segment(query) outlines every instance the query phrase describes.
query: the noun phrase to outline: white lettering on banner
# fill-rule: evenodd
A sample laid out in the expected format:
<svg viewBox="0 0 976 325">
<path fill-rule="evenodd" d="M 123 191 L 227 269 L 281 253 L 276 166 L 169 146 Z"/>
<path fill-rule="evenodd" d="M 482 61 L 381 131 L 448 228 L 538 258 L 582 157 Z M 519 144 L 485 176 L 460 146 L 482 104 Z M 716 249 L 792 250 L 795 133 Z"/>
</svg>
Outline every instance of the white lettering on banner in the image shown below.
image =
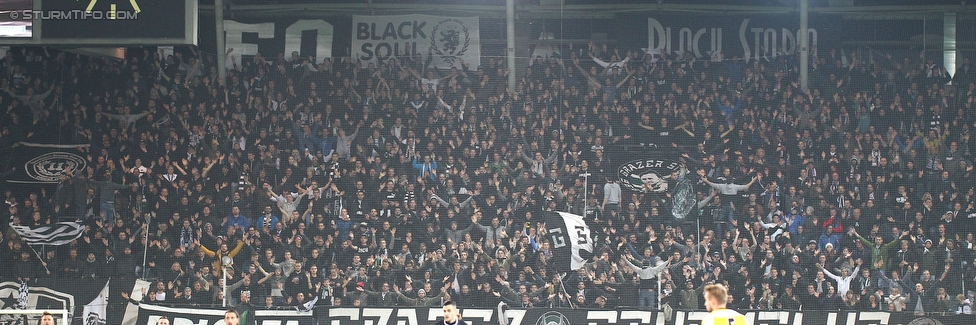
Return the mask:
<svg viewBox="0 0 976 325">
<path fill-rule="evenodd" d="M 290 57 L 290 53 L 296 51 L 301 52 L 302 44 L 302 34 L 306 31 L 316 31 L 316 38 L 315 57 L 320 59 L 332 57 L 332 43 L 334 32 L 332 24 L 322 20 L 300 20 L 286 28 L 285 51 L 286 57 Z"/>
<path fill-rule="evenodd" d="M 329 316 L 332 320 L 331 325 L 341 325 L 342 323 L 341 318 L 347 318 L 350 320 L 357 321 L 359 320 L 360 310 L 356 308 L 335 308 L 329 310 Z"/>
<path fill-rule="evenodd" d="M 689 312 L 677 311 L 675 318 L 675 325 L 696 325 L 701 324 L 703 319 L 708 316 L 708 312 Z"/>
<path fill-rule="evenodd" d="M 890 314 L 883 312 L 864 312 L 862 313 L 852 313 L 848 314 L 848 324 L 853 325 L 853 324 L 874 325 L 880 325 L 889 323 Z"/>
<path fill-rule="evenodd" d="M 835 313 L 829 313 L 827 317 L 826 325 L 836 325 L 837 323 L 837 314 Z"/>
<path fill-rule="evenodd" d="M 707 52 L 722 53 L 722 28 L 702 28 L 694 31 L 690 28 L 680 28 L 677 35 L 677 45 L 672 42 L 672 27 L 666 27 L 657 20 L 653 18 L 648 18 L 648 35 L 649 39 L 648 46 L 664 53 L 671 54 L 676 49 L 683 52 L 688 51 L 692 52 L 698 58 L 704 57 L 699 44 L 701 37 L 708 33 L 710 38 L 710 47 Z"/>
<path fill-rule="evenodd" d="M 297 325 L 300 323 L 296 320 L 288 320 L 283 323 L 285 324 L 282 324 L 282 320 L 265 320 L 261 322 L 261 325 L 293 325 Z"/>
<path fill-rule="evenodd" d="M 744 57 L 754 59 L 758 59 L 768 54 L 772 59 L 781 54 L 790 55 L 795 53 L 798 49 L 794 35 L 798 35 L 800 33 L 799 29 L 795 34 L 784 28 L 782 30 L 782 46 L 777 46 L 777 38 L 775 29 L 758 27 L 749 28 L 750 19 L 744 19 L 740 25 L 739 34 L 740 43 L 743 49 Z M 816 48 L 818 40 L 816 28 L 807 28 L 808 36 L 810 44 L 810 48 Z M 747 29 L 753 33 L 753 41 L 751 47 L 745 36 Z"/>
<path fill-rule="evenodd" d="M 378 321 L 374 324 L 377 325 L 385 325 L 389 324 L 389 320 L 391 315 L 392 315 L 393 309 L 385 308 L 365 308 L 362 312 L 363 318 L 372 317 L 378 317 Z M 373 321 L 370 319 L 364 319 L 364 325 L 374 325 Z"/>
<path fill-rule="evenodd" d="M 629 320 L 636 320 L 636 322 L 628 323 L 631 325 L 650 324 L 653 313 L 644 311 L 621 311 L 619 316 L 620 321 Z"/>
<path fill-rule="evenodd" d="M 284 48 L 275 49 L 275 52 L 285 53 L 287 58 L 292 51 L 301 51 L 302 45 L 302 34 L 306 31 L 316 31 L 315 48 L 314 56 L 318 59 L 332 57 L 332 45 L 334 30 L 331 24 L 323 20 L 298 20 L 287 27 L 285 31 Z M 276 34 L 275 23 L 262 23 L 248 24 L 226 19 L 225 24 L 225 50 L 233 48 L 239 64 L 242 56 L 252 56 L 258 54 L 258 44 L 244 43 L 243 37 L 244 33 L 255 33 L 259 39 L 273 39 Z M 273 57 L 275 53 L 261 53 L 268 57 Z"/>
<path fill-rule="evenodd" d="M 767 312 L 751 312 L 745 313 L 745 319 L 755 319 L 758 324 L 770 324 L 768 325 L 777 324 L 781 324 L 785 325 L 792 324 L 801 324 L 801 320 L 790 319 L 791 313 L 789 312 L 783 312 L 779 311 Z M 795 315 L 800 315 L 799 313 Z"/>
<path fill-rule="evenodd" d="M 665 324 L 665 313 L 657 311 L 621 310 L 591 310 L 541 309 L 505 310 L 505 317 L 510 325 L 602 325 Z M 318 318 L 325 324 L 419 325 L 434 322 L 442 317 L 442 310 L 438 308 L 331 308 L 322 310 Z M 155 306 L 143 304 L 140 309 L 140 325 L 154 325 L 164 315 L 169 317 L 172 325 L 224 325 L 223 318 L 224 309 L 196 309 Z M 887 325 L 893 323 L 904 323 L 906 319 L 912 319 L 911 314 L 895 314 L 884 312 L 813 311 L 807 316 L 809 323 L 831 325 Z M 269 311 L 259 310 L 254 313 L 258 325 L 293 325 L 314 323 L 311 312 L 298 312 L 294 310 L 283 310 Z M 744 313 L 747 323 L 759 325 L 804 324 L 803 311 L 749 311 Z M 502 324 L 491 309 L 461 309 L 466 324 L 487 325 Z M 703 311 L 675 311 L 673 325 L 699 325 L 709 314 Z M 973 324 L 972 316 L 945 315 L 944 324 Z M 417 314 L 427 313 L 426 317 Z"/>
<path fill-rule="evenodd" d="M 432 321 L 437 320 L 438 317 L 442 317 L 443 313 L 442 312 L 442 308 L 430 308 L 427 312 L 428 317 L 426 321 Z M 462 315 L 465 314 L 463 313 L 459 311 Z"/>
<path fill-rule="evenodd" d="M 415 309 L 399 309 L 397 313 L 397 317 L 398 317 L 396 325 L 419 325 L 417 318 L 416 311 Z"/>
<path fill-rule="evenodd" d="M 520 325 L 525 316 L 526 312 L 525 310 L 509 310 L 505 311 L 505 317 L 509 319 L 510 319 L 509 325 Z"/>
<path fill-rule="evenodd" d="M 208 325 L 209 321 L 205 319 L 200 319 L 196 321 L 187 318 L 181 317 L 173 317 L 170 321 L 170 325 Z M 154 316 L 149 317 L 147 324 L 157 324 L 161 316 Z M 223 320 L 219 320 L 212 325 L 224 325 Z"/>
<path fill-rule="evenodd" d="M 313 312 L 301 312 L 293 309 L 291 310 L 261 310 L 255 311 L 254 317 L 263 318 L 267 318 L 260 321 L 260 325 L 299 325 L 300 321 L 293 318 L 297 316 L 311 316 Z"/>
<path fill-rule="evenodd" d="M 234 53 L 238 59 L 238 65 L 243 56 L 252 56 L 258 54 L 258 44 L 243 43 L 243 33 L 256 33 L 259 39 L 272 39 L 275 35 L 275 23 L 265 23 L 247 24 L 225 19 L 224 29 L 225 27 L 225 51 L 233 47 Z"/>
<path fill-rule="evenodd" d="M 415 14 L 413 15 L 376 16 L 353 16 L 352 37 L 352 56 L 367 64 L 375 64 L 397 57 L 420 55 L 424 60 L 431 59 L 430 67 L 445 69 L 459 67 L 462 60 L 470 70 L 476 70 L 480 64 L 480 40 L 479 17 L 445 17 Z"/>
<path fill-rule="evenodd" d="M 592 321 L 603 321 L 608 324 L 617 324 L 617 311 L 587 311 L 587 320 Z M 603 323 L 591 322 L 590 321 L 589 325 L 598 325 Z"/>
<path fill-rule="evenodd" d="M 697 58 L 704 58 L 715 53 L 723 53 L 723 27 L 705 27 L 694 30 L 689 27 L 677 27 L 665 26 L 655 18 L 648 18 L 648 48 L 653 48 L 663 53 L 672 54 L 676 52 L 690 52 Z M 792 55 L 798 51 L 797 36 L 799 32 L 784 28 L 777 29 L 770 27 L 749 27 L 751 19 L 743 19 L 739 26 L 738 35 L 743 57 L 757 59 L 766 55 L 766 50 L 772 59 L 781 54 Z M 814 49 L 817 45 L 817 29 L 808 28 L 810 47 Z M 703 35 L 708 37 L 708 47 L 703 50 L 701 44 Z M 747 33 L 752 33 L 751 43 Z M 677 29 L 677 33 L 672 32 Z"/>
</svg>

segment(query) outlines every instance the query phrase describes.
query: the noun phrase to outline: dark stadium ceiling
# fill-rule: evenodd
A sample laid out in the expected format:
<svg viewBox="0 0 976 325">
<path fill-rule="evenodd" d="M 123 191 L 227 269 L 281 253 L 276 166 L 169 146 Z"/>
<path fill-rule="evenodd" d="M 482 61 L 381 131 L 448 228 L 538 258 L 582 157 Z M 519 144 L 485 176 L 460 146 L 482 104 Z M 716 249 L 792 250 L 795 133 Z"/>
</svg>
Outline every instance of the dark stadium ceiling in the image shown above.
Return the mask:
<svg viewBox="0 0 976 325">
<path fill-rule="evenodd" d="M 797 5 L 798 0 L 527 0 L 526 0 L 516 0 L 517 4 L 529 5 L 550 4 L 557 5 L 561 3 L 565 5 L 608 4 L 698 4 L 744 6 L 764 6 L 791 7 Z M 229 3 L 241 5 L 265 5 L 302 3 L 313 4 L 327 4 L 331 3 L 340 4 L 370 3 L 375 4 L 428 4 L 489 5 L 499 5 L 504 4 L 506 0 L 225 0 L 225 3 Z M 809 0 L 810 6 L 893 6 L 916 5 L 959 5 L 965 2 L 960 0 Z M 201 0 L 201 3 L 207 3 L 212 4 L 214 0 Z M 976 1 L 969 1 L 970 5 L 976 4 Z"/>
</svg>

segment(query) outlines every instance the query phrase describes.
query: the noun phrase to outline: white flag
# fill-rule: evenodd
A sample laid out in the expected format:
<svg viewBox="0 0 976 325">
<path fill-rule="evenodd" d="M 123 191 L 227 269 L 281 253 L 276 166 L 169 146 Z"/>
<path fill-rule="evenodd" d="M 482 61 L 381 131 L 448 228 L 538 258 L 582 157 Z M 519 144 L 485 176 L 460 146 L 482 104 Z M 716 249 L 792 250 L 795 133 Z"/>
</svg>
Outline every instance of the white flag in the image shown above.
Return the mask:
<svg viewBox="0 0 976 325">
<path fill-rule="evenodd" d="M 79 238 L 84 234 L 85 226 L 78 222 L 61 222 L 51 225 L 38 227 L 34 228 L 26 226 L 15 226 L 11 224 L 11 226 L 24 240 L 28 245 L 63 245 Z"/>
<path fill-rule="evenodd" d="M 105 325 L 107 312 L 106 309 L 108 302 L 109 286 L 111 280 L 107 281 L 102 289 L 96 297 L 89 303 L 84 306 L 83 314 L 85 325 Z"/>
</svg>

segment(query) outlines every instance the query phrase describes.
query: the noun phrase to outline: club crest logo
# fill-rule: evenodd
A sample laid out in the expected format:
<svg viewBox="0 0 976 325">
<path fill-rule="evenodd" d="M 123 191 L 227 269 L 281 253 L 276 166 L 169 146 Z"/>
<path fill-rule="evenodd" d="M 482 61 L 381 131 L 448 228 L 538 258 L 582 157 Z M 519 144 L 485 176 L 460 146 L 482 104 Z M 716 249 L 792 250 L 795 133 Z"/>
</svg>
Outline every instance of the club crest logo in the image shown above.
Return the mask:
<svg viewBox="0 0 976 325">
<path fill-rule="evenodd" d="M 76 154 L 67 152 L 49 152 L 38 156 L 26 162 L 24 167 L 26 172 L 31 178 L 40 182 L 54 183 L 59 181 L 59 175 L 63 170 L 68 169 L 76 171 L 86 168 L 86 162 L 84 158 Z"/>
<path fill-rule="evenodd" d="M 912 325 L 942 325 L 944 324 L 940 321 L 936 319 L 927 317 L 921 317 L 915 319 L 909 323 L 907 324 Z"/>
<path fill-rule="evenodd" d="M 561 313 L 555 311 L 551 311 L 543 314 L 537 321 L 535 325 L 571 325 L 571 323 L 567 317 Z"/>
<path fill-rule="evenodd" d="M 445 63 L 453 65 L 455 61 L 459 59 L 469 50 L 471 43 L 471 34 L 469 29 L 460 19 L 443 19 L 432 28 L 430 38 L 430 52 L 438 57 Z"/>
</svg>

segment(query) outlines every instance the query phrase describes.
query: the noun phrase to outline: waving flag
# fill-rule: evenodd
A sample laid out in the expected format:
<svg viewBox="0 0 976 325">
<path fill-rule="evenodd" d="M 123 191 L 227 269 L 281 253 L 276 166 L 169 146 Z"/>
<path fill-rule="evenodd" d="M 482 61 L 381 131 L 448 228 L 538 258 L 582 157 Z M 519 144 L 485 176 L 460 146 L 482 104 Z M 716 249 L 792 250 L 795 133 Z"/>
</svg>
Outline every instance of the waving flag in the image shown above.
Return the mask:
<svg viewBox="0 0 976 325">
<path fill-rule="evenodd" d="M 296 310 L 300 311 L 301 312 L 307 312 L 312 311 L 319 298 L 318 295 L 311 300 L 299 306 L 296 306 Z"/>
<path fill-rule="evenodd" d="M 17 309 L 23 310 L 28 309 L 28 305 L 29 289 L 27 281 L 23 281 L 20 286 L 19 291 L 19 296 L 17 302 Z"/>
<path fill-rule="evenodd" d="M 106 325 L 107 310 L 109 291 L 109 284 L 111 280 L 110 278 L 105 284 L 97 296 L 89 303 L 85 305 L 83 309 L 84 325 Z"/>
<path fill-rule="evenodd" d="M 594 241 L 589 227 L 582 216 L 563 212 L 548 212 L 545 214 L 547 238 L 550 241 L 555 263 L 555 267 L 561 272 L 583 268 L 584 263 L 592 257 L 594 253 Z"/>
<path fill-rule="evenodd" d="M 10 226 L 30 245 L 63 245 L 79 238 L 84 234 L 85 226 L 77 222 L 62 222 L 51 225 L 33 228 L 26 226 Z"/>
</svg>

